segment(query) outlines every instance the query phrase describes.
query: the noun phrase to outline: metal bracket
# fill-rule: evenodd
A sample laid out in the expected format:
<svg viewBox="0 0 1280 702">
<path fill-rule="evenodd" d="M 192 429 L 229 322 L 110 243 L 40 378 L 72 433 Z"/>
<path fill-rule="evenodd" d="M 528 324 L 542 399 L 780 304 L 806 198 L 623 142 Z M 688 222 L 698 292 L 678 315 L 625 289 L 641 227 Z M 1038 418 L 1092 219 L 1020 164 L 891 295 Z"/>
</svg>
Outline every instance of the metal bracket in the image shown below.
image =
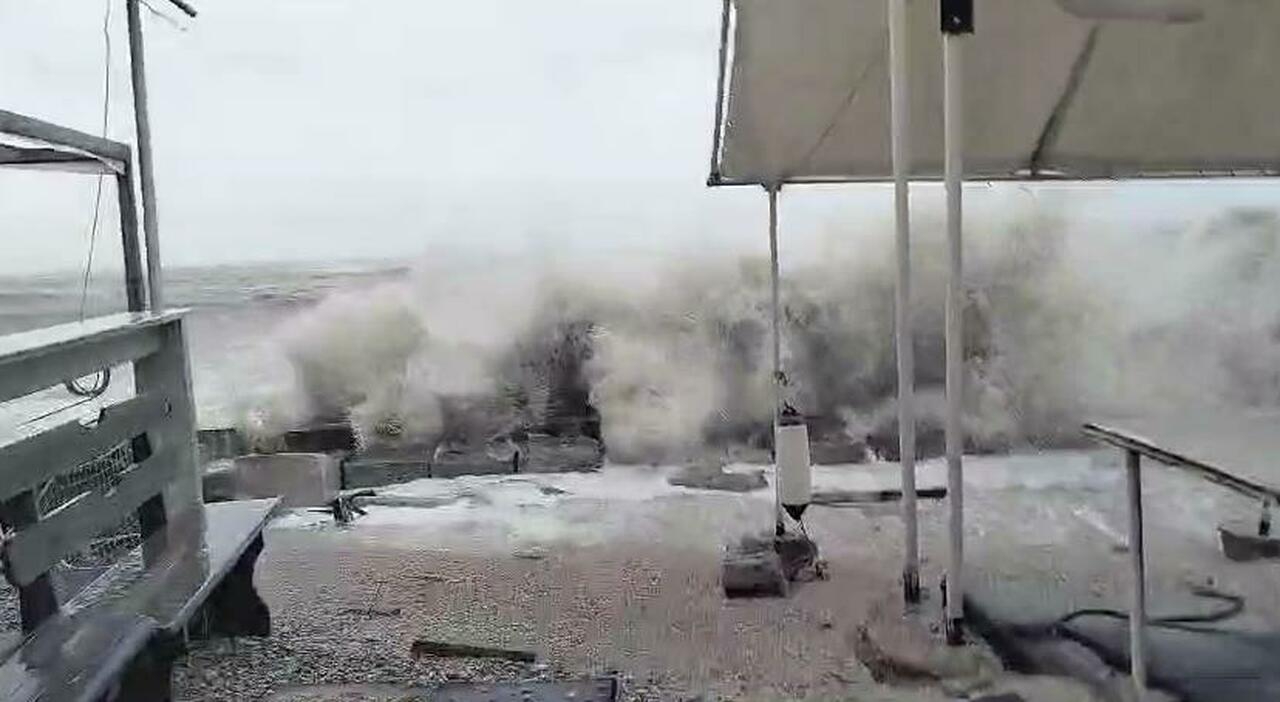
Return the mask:
<svg viewBox="0 0 1280 702">
<path fill-rule="evenodd" d="M 940 6 L 941 12 L 941 18 L 940 28 L 943 33 L 950 34 L 974 34 L 974 5 L 973 0 L 941 0 Z"/>
</svg>

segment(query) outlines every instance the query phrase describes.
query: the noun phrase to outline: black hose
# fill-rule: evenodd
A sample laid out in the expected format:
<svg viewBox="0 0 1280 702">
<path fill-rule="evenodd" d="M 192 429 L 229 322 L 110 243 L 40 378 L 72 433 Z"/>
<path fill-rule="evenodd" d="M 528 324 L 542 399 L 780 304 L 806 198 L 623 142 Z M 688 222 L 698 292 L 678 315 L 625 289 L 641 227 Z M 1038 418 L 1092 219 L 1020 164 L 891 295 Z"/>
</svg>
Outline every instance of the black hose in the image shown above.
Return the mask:
<svg viewBox="0 0 1280 702">
<path fill-rule="evenodd" d="M 1228 603 L 1214 611 L 1196 614 L 1188 614 L 1149 618 L 1147 623 L 1150 627 L 1207 633 L 1231 633 L 1224 630 L 1200 625 L 1221 622 L 1236 616 L 1244 609 L 1245 599 L 1241 596 L 1224 592 L 1208 586 L 1192 586 L 1191 593 L 1196 596 Z M 1082 640 L 1067 629 L 1066 625 L 1079 618 L 1093 616 L 1128 621 L 1129 612 L 1105 608 L 1087 608 L 1073 611 L 1051 622 L 1021 624 L 1010 627 L 1012 635 L 1027 638 L 1069 638 L 1093 649 L 1092 642 Z"/>
<path fill-rule="evenodd" d="M 1178 625 L 1213 623 L 1224 621 L 1237 615 L 1244 609 L 1244 597 L 1223 592 L 1207 586 L 1193 586 L 1190 591 L 1196 596 L 1226 602 L 1226 606 L 1211 612 L 1150 618 L 1147 623 L 1152 626 L 1164 626 L 1172 628 L 1185 628 Z M 1129 614 L 1123 611 L 1101 608 L 1076 610 L 1060 618 L 1055 622 L 1055 626 L 1060 627 L 1080 617 L 1087 616 L 1099 616 L 1125 620 L 1129 620 Z"/>
</svg>

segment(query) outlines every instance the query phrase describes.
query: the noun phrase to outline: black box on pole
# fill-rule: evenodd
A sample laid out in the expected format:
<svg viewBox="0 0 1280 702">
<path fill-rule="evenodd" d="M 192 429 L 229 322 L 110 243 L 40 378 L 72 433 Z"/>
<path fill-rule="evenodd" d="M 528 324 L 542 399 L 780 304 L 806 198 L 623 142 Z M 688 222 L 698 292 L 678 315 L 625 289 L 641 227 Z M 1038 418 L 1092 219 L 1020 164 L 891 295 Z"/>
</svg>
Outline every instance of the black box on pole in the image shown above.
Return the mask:
<svg viewBox="0 0 1280 702">
<path fill-rule="evenodd" d="M 974 30 L 974 0 L 940 0 L 941 18 L 941 32 L 949 34 L 972 34 Z"/>
</svg>

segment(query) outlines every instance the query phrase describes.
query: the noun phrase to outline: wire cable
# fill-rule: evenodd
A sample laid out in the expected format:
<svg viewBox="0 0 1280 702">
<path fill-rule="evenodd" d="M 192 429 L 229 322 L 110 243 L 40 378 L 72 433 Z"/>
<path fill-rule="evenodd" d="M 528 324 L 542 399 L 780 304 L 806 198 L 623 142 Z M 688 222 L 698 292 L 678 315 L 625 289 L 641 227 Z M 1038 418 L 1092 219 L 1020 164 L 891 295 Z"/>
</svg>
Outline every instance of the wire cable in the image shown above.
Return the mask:
<svg viewBox="0 0 1280 702">
<path fill-rule="evenodd" d="M 100 172 L 97 175 L 92 216 L 89 228 L 89 243 L 83 277 L 79 308 L 79 321 L 84 322 L 86 312 L 88 292 L 91 278 L 97 234 L 100 228 L 102 195 L 104 174 Z M 104 0 L 104 9 L 102 25 L 104 44 L 103 96 L 102 105 L 101 134 L 104 139 L 108 135 L 111 85 L 112 44 L 110 32 L 111 8 L 112 0 Z M 64 386 L 71 394 L 86 398 L 97 397 L 105 392 L 110 382 L 111 377 L 110 368 L 104 368 L 93 376 L 92 384 L 82 385 L 79 378 L 65 381 Z"/>
</svg>

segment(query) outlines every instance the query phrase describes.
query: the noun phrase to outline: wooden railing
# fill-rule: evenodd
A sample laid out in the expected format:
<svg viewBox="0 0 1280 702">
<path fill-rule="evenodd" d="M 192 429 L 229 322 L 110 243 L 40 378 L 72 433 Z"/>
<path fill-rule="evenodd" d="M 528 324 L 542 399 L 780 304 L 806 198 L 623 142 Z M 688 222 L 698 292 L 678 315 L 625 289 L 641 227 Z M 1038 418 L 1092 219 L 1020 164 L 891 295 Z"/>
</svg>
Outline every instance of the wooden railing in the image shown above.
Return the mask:
<svg viewBox="0 0 1280 702">
<path fill-rule="evenodd" d="M 6 576 L 21 588 L 24 626 L 44 618 L 57 608 L 48 573 L 60 560 L 84 546 L 86 542 L 136 513 L 144 539 L 167 521 L 202 503 L 196 451 L 195 416 L 182 311 L 158 313 L 125 313 L 0 337 L 0 403 L 120 364 L 133 364 L 134 397 L 103 408 L 94 424 L 72 421 L 0 446 L 0 518 L 7 530 L 3 551 Z M 129 463 L 107 488 L 85 489 L 47 513 L 37 507 L 38 491 L 50 481 L 74 471 L 122 444 L 131 452 Z"/>
</svg>

